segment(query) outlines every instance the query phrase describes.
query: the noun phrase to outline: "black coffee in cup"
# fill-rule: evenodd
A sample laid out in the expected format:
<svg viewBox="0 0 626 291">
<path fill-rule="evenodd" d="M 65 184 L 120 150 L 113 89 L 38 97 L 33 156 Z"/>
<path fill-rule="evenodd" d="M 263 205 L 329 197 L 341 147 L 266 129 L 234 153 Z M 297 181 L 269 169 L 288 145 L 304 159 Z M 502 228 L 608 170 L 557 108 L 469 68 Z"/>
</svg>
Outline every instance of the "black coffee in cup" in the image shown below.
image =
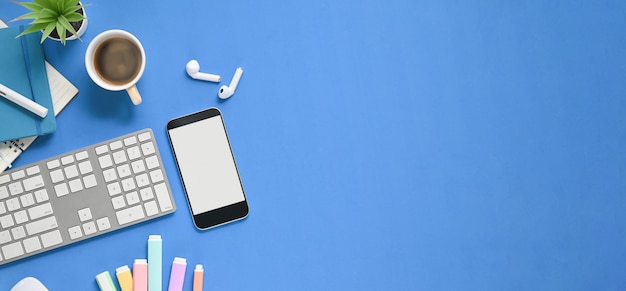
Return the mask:
<svg viewBox="0 0 626 291">
<path fill-rule="evenodd" d="M 104 81 L 113 85 L 121 85 L 129 83 L 139 74 L 143 60 L 140 49 L 132 42 L 128 39 L 120 37 L 113 37 L 101 43 L 96 49 L 94 55 L 94 67 L 96 72 Z"/>
</svg>

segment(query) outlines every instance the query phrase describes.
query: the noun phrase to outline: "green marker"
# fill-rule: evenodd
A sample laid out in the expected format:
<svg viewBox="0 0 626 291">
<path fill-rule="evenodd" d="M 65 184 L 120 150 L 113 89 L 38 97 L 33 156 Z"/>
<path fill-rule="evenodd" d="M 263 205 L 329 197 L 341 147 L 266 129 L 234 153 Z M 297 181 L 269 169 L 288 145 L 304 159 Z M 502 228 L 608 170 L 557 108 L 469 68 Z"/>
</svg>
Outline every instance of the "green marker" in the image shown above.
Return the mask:
<svg viewBox="0 0 626 291">
<path fill-rule="evenodd" d="M 108 271 L 104 271 L 106 272 L 101 273 L 96 276 L 96 280 L 98 284 L 101 291 L 117 291 L 117 288 L 116 288 Z"/>
</svg>

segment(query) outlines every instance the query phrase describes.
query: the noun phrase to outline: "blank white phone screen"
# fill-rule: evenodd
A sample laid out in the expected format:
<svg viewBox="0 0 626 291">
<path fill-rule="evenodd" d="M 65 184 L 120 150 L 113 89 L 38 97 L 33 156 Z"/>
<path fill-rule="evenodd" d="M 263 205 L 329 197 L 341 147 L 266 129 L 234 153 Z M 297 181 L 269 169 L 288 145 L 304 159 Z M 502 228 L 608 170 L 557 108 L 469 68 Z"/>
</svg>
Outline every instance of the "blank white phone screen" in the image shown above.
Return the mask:
<svg viewBox="0 0 626 291">
<path fill-rule="evenodd" d="M 171 129 L 169 131 L 171 141 L 193 215 L 200 214 L 245 200 L 236 167 L 223 125 L 221 115 L 216 116 Z"/>
</svg>

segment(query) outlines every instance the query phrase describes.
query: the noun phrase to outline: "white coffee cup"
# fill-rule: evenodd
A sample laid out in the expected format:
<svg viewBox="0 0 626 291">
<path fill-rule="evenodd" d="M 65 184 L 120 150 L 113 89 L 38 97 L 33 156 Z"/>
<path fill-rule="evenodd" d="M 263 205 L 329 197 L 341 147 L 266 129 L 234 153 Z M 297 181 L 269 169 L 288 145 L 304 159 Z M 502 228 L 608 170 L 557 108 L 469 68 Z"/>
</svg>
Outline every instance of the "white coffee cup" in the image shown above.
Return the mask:
<svg viewBox="0 0 626 291">
<path fill-rule="evenodd" d="M 141 103 L 142 99 L 137 89 L 136 84 L 141 77 L 144 71 L 146 61 L 144 48 L 136 37 L 127 31 L 119 30 L 109 30 L 101 33 L 94 38 L 90 43 L 86 51 L 85 58 L 85 63 L 86 69 L 90 77 L 96 84 L 105 89 L 113 91 L 117 91 L 126 90 L 134 104 L 137 105 Z"/>
</svg>

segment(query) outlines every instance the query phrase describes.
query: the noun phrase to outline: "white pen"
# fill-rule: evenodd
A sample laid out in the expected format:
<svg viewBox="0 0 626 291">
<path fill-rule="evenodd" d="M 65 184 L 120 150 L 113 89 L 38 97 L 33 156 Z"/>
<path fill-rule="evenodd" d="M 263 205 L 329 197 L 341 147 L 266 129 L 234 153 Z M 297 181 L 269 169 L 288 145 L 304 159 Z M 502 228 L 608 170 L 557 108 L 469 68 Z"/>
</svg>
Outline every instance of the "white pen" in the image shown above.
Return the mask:
<svg viewBox="0 0 626 291">
<path fill-rule="evenodd" d="M 0 96 L 1 96 L 17 104 L 18 105 L 43 118 L 47 115 L 48 109 L 18 93 L 7 87 L 1 84 L 0 85 Z"/>
</svg>

